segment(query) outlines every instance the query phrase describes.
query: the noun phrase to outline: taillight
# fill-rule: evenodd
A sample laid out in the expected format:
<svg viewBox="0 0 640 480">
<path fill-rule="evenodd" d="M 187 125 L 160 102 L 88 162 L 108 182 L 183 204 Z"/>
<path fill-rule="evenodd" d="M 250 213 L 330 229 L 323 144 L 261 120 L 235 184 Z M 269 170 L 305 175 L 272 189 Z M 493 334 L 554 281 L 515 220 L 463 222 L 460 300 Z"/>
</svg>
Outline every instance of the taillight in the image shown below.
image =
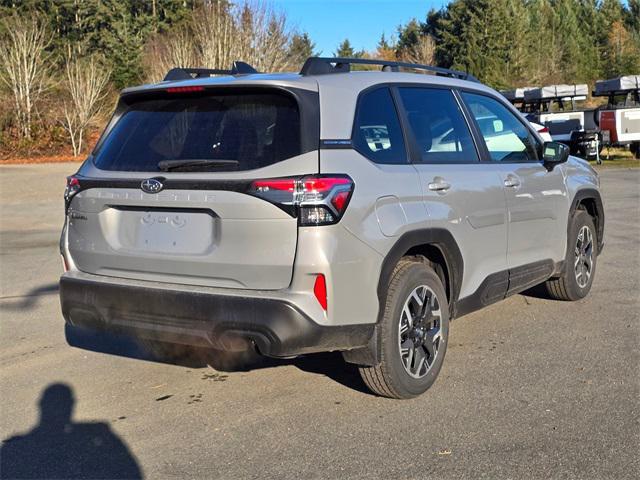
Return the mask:
<svg viewBox="0 0 640 480">
<path fill-rule="evenodd" d="M 548 127 L 544 127 L 540 129 L 539 128 L 538 133 L 548 133 L 549 131 Z"/>
<path fill-rule="evenodd" d="M 253 181 L 249 193 L 279 205 L 289 207 L 289 211 L 298 217 L 300 226 L 310 226 L 327 225 L 337 223 L 343 215 L 347 207 L 354 188 L 354 184 L 351 178 L 345 175 L 321 175 L 296 178 L 265 179 Z"/>
<path fill-rule="evenodd" d="M 66 189 L 65 187 L 64 198 L 66 207 L 68 207 L 70 202 L 74 195 L 80 191 L 81 187 L 79 179 L 75 176 L 67 177 Z"/>
</svg>

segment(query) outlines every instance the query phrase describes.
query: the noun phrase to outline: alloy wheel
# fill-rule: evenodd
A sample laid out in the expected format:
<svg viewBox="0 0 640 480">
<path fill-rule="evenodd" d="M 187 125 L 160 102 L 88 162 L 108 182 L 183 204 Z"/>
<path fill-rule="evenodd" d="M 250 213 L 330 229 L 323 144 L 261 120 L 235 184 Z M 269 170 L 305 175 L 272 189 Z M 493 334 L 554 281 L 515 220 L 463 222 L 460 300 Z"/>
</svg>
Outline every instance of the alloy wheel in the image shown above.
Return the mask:
<svg viewBox="0 0 640 480">
<path fill-rule="evenodd" d="M 574 253 L 574 269 L 576 281 L 580 288 L 584 288 L 589 284 L 593 269 L 593 236 L 589 227 L 585 225 L 579 230 Z"/>
<path fill-rule="evenodd" d="M 415 288 L 405 301 L 399 321 L 399 347 L 402 363 L 407 373 L 414 378 L 422 378 L 429 372 L 435 361 L 442 341 L 442 327 L 440 304 L 434 292 L 427 285 L 422 285 Z"/>
</svg>

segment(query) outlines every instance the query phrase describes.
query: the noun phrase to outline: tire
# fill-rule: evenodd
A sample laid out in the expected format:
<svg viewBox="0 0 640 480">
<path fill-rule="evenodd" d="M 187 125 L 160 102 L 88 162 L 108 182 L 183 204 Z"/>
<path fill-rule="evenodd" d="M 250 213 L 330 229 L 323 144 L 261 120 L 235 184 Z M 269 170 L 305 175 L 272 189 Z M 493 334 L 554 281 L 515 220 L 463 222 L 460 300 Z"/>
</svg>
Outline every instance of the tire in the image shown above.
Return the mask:
<svg viewBox="0 0 640 480">
<path fill-rule="evenodd" d="M 596 271 L 598 247 L 597 234 L 594 222 L 591 216 L 585 210 L 577 210 L 571 219 L 571 223 L 568 232 L 568 240 L 564 271 L 560 277 L 548 280 L 545 284 L 548 293 L 553 299 L 568 301 L 576 301 L 585 297 L 590 291 Z"/>
<path fill-rule="evenodd" d="M 388 398 L 406 399 L 415 397 L 425 392 L 434 382 L 440 370 L 445 356 L 449 330 L 449 312 L 446 294 L 441 280 L 432 268 L 424 262 L 414 258 L 401 260 L 393 272 L 388 290 L 383 317 L 380 324 L 381 348 L 381 362 L 375 367 L 358 367 L 365 384 L 375 393 Z M 423 310 L 414 293 L 422 300 L 422 305 L 431 307 Z M 410 327 L 406 306 L 414 325 Z"/>
</svg>

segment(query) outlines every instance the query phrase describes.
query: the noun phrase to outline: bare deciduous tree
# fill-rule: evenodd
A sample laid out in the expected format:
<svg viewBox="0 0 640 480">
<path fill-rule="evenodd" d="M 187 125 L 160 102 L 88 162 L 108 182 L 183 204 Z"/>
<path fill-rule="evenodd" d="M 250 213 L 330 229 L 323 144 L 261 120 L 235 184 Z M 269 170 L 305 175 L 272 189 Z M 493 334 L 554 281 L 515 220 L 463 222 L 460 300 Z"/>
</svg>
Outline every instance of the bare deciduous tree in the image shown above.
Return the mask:
<svg viewBox="0 0 640 480">
<path fill-rule="evenodd" d="M 194 16 L 194 35 L 203 66 L 214 68 L 226 68 L 235 60 L 246 61 L 260 71 L 281 71 L 290 67 L 288 54 L 292 33 L 287 24 L 285 15 L 274 10 L 266 3 L 254 1 L 244 1 L 233 5 L 221 0 L 214 0 L 202 6 Z"/>
<path fill-rule="evenodd" d="M 401 53 L 403 60 L 414 63 L 429 65 L 433 65 L 435 58 L 435 51 L 436 47 L 434 39 L 431 35 L 425 35 L 419 37 L 417 44 L 407 51 Z"/>
<path fill-rule="evenodd" d="M 65 85 L 70 99 L 64 102 L 63 109 L 64 118 L 63 125 L 70 138 L 74 156 L 78 156 L 82 150 L 85 131 L 99 112 L 106 96 L 106 88 L 110 75 L 110 71 L 102 67 L 96 57 L 79 58 L 69 52 L 65 65 Z"/>
<path fill-rule="evenodd" d="M 219 0 L 205 3 L 194 15 L 194 38 L 200 54 L 200 60 L 203 66 L 208 66 L 212 68 L 220 68 L 229 66 L 234 59 L 237 49 L 237 45 L 240 40 L 236 35 L 236 26 L 229 3 Z"/>
<path fill-rule="evenodd" d="M 189 28 L 185 27 L 181 27 L 177 31 L 165 36 L 156 36 L 149 45 L 148 53 L 145 60 L 148 81 L 155 82 L 161 81 L 168 70 L 175 67 L 191 67 L 198 66 L 200 62 L 194 43 L 193 34 Z"/>
<path fill-rule="evenodd" d="M 16 117 L 21 137 L 31 139 L 33 119 L 38 101 L 46 87 L 49 76 L 49 63 L 50 55 L 45 51 L 51 40 L 44 22 L 37 16 L 26 18 L 15 15 L 3 20 L 3 32 L 0 36 L 0 78 L 9 88 L 13 97 L 16 110 Z"/>
</svg>

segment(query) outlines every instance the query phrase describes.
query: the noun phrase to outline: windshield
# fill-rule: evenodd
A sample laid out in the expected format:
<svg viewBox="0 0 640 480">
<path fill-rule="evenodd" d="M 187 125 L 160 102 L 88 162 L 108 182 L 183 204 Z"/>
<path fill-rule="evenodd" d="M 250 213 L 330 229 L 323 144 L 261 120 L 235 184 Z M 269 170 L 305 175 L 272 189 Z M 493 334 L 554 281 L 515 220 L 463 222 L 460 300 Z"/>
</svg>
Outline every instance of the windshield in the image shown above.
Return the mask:
<svg viewBox="0 0 640 480">
<path fill-rule="evenodd" d="M 169 161 L 227 160 L 229 162 L 200 162 L 203 170 L 211 170 L 211 165 L 215 164 L 215 171 L 239 171 L 260 168 L 300 154 L 300 120 L 296 101 L 287 95 L 276 93 L 262 93 L 242 94 L 234 93 L 144 100 L 135 103 L 128 108 L 110 132 L 93 160 L 100 169 L 126 171 L 160 171 L 159 163 Z"/>
</svg>

